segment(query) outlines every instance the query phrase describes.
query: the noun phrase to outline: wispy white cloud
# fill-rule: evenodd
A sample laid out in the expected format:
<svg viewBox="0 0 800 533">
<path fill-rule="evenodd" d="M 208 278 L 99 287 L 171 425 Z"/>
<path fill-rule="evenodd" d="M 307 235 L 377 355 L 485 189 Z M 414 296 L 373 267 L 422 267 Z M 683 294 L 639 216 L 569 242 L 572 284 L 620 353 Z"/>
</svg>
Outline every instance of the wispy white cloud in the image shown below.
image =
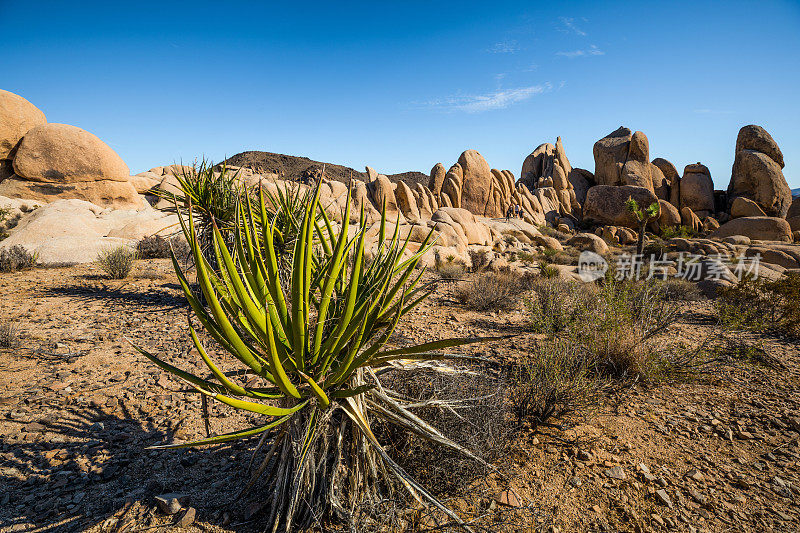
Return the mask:
<svg viewBox="0 0 800 533">
<path fill-rule="evenodd" d="M 507 108 L 512 105 L 529 99 L 536 95 L 544 93 L 552 89 L 550 82 L 544 84 L 501 90 L 479 95 L 458 95 L 424 103 L 424 107 L 430 107 L 448 111 L 458 111 L 470 113 L 476 113 Z"/>
<path fill-rule="evenodd" d="M 559 21 L 561 22 L 561 26 L 558 30 L 567 33 L 572 33 L 576 34 L 580 36 L 585 36 L 588 34 L 578 27 L 575 23 L 575 19 L 566 17 L 559 17 Z M 586 20 L 584 17 L 583 19 L 585 22 Z"/>
<path fill-rule="evenodd" d="M 497 42 L 488 49 L 486 50 L 490 53 L 500 54 L 503 53 L 508 53 L 512 54 L 517 52 L 521 49 L 517 41 L 511 40 L 507 40 L 505 41 Z"/>
<path fill-rule="evenodd" d="M 605 55 L 605 52 L 598 48 L 596 45 L 592 44 L 588 49 L 581 49 L 570 51 L 562 51 L 556 52 L 556 56 L 561 56 L 571 58 L 597 56 Z"/>
</svg>

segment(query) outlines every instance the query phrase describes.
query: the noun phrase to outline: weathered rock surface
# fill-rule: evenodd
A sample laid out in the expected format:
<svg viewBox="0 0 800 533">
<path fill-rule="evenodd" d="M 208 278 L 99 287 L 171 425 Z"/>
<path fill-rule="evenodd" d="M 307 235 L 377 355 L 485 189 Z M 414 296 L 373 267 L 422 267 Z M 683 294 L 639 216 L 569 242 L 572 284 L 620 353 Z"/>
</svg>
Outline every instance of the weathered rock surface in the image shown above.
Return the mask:
<svg viewBox="0 0 800 533">
<path fill-rule="evenodd" d="M 781 169 L 783 160 L 779 150 L 776 154 L 769 146 L 761 146 L 781 159 L 780 165 L 767 154 L 759 151 L 748 149 L 738 149 L 740 145 L 760 145 L 764 143 L 746 142 L 739 139 L 737 143 L 737 150 L 734 161 L 731 178 L 727 191 L 729 205 L 738 197 L 748 198 L 756 202 L 766 214 L 770 216 L 785 217 L 792 202 L 791 192 Z M 762 136 L 754 138 L 766 141 Z M 774 143 L 767 133 L 763 133 Z M 740 138 L 743 136 L 740 130 Z"/>
<path fill-rule="evenodd" d="M 731 204 L 730 213 L 732 218 L 755 216 L 767 216 L 765 212 L 760 208 L 758 204 L 754 201 L 744 197 L 736 197 Z"/>
<path fill-rule="evenodd" d="M 740 217 L 732 220 L 724 224 L 718 229 L 711 233 L 709 237 L 720 239 L 735 235 L 741 235 L 746 236 L 753 240 L 762 240 L 792 242 L 792 231 L 788 222 L 782 218 L 772 217 Z"/>
<path fill-rule="evenodd" d="M 696 213 L 705 211 L 714 213 L 714 187 L 710 172 L 706 166 L 698 163 L 685 166 L 683 177 L 680 179 L 680 208 L 687 207 Z"/>
<path fill-rule="evenodd" d="M 37 254 L 39 262 L 43 264 L 80 263 L 94 261 L 100 251 L 106 248 L 122 245 L 134 246 L 136 241 L 146 236 L 158 233 L 166 235 L 177 232 L 177 217 L 148 207 L 140 210 L 120 210 L 104 209 L 94 204 L 78 199 L 53 201 L 22 216 L 7 238 L 0 242 L 0 249 L 20 245 Z"/>
<path fill-rule="evenodd" d="M 603 255 L 607 254 L 609 250 L 605 241 L 599 236 L 589 233 L 578 233 L 567 241 L 567 244 L 576 248 L 582 251 L 591 251 L 598 254 Z"/>
<path fill-rule="evenodd" d="M 660 216 L 659 214 L 658 222 L 661 228 L 677 226 L 681 224 L 681 215 L 677 208 L 669 202 L 663 199 L 659 199 L 660 209 Z"/>
<path fill-rule="evenodd" d="M 599 185 L 617 185 L 621 184 L 621 173 L 622 167 L 627 160 L 630 142 L 634 133 L 629 129 L 625 127 L 621 127 L 616 130 L 605 137 L 597 141 L 593 147 L 593 153 L 595 161 L 595 182 Z"/>
<path fill-rule="evenodd" d="M 46 124 L 46 119 L 44 113 L 26 99 L 11 92 L 0 89 L 0 159 L 12 159 L 14 150 L 27 132 L 37 126 Z"/>
<path fill-rule="evenodd" d="M 564 147 L 560 137 L 558 137 L 555 144 L 545 143 L 540 145 L 530 154 L 526 158 L 523 163 L 519 182 L 532 191 L 536 189 L 552 188 L 558 201 L 560 213 L 569 214 L 581 208 L 570 176 L 573 174 L 573 169 L 566 155 Z M 588 187 L 588 179 L 580 180 L 586 176 L 580 172 L 572 177 L 577 180 L 582 188 L 583 197 Z"/>
<path fill-rule="evenodd" d="M 643 187 L 626 185 L 622 186 L 598 185 L 589 189 L 583 209 L 584 219 L 603 224 L 636 228 L 636 221 L 632 214 L 628 211 L 625 203 L 628 198 L 632 198 L 637 201 L 638 205 L 644 208 L 654 203 L 658 203 L 658 199 L 653 192 Z"/>
<path fill-rule="evenodd" d="M 14 169 L 16 174 L 22 178 L 32 181 L 63 184 L 75 182 L 83 182 L 107 180 L 127 182 L 130 174 L 127 166 L 113 150 L 96 136 L 80 128 L 64 124 L 50 123 L 34 127 L 25 134 L 14 158 Z"/>
<path fill-rule="evenodd" d="M 743 150 L 750 150 L 760 152 L 764 154 L 777 163 L 781 169 L 784 168 L 784 162 L 783 155 L 778 145 L 767 131 L 762 127 L 755 125 L 748 125 L 741 128 L 738 134 L 736 143 L 735 152 L 737 153 Z"/>
<path fill-rule="evenodd" d="M 20 179 L 16 176 L 12 177 L 0 182 L 0 195 L 12 198 L 28 199 L 43 202 L 53 202 L 59 200 L 77 199 L 87 201 L 99 206 L 120 209 L 137 209 L 142 207 L 145 203 L 130 182 L 125 181 L 105 180 L 63 183 L 48 183 L 31 181 Z"/>
</svg>

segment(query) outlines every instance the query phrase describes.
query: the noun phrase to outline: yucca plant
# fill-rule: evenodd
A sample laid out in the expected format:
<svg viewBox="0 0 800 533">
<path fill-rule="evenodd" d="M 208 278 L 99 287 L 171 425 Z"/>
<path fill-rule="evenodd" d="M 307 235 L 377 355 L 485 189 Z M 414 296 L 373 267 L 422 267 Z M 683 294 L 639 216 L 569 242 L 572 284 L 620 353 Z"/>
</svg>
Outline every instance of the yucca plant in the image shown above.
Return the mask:
<svg viewBox="0 0 800 533">
<path fill-rule="evenodd" d="M 233 172 L 224 164 L 215 166 L 213 162 L 202 159 L 199 163 L 195 162 L 191 167 L 181 166 L 181 171 L 175 175 L 181 190 L 178 194 L 162 191 L 156 191 L 157 195 L 174 203 L 177 207 L 187 209 L 191 206 L 193 215 L 196 219 L 198 236 L 204 253 L 206 253 L 213 264 L 215 260 L 214 254 L 208 254 L 212 243 L 213 225 L 217 226 L 223 235 L 228 236 L 234 229 L 240 201 L 245 191 L 239 180 L 240 171 Z"/>
<path fill-rule="evenodd" d="M 349 238 L 349 200 L 338 232 L 319 205 L 319 186 L 304 207 L 292 253 L 289 282 L 282 282 L 274 243 L 279 217 L 267 217 L 267 203 L 260 194 L 256 212 L 248 201 L 241 204 L 231 247 L 217 227 L 213 227 L 212 251 L 220 267 L 215 272 L 200 246 L 190 203 L 188 220 L 180 220 L 196 261 L 199 286 L 208 307 L 202 305 L 176 260 L 174 266 L 184 293 L 202 327 L 224 349 L 240 361 L 261 383 L 242 386 L 212 360 L 191 323 L 189 329 L 194 345 L 214 379 L 205 379 L 180 369 L 140 349 L 152 362 L 181 378 L 206 397 L 238 409 L 264 415 L 264 424 L 193 442 L 156 447 L 169 448 L 209 445 L 261 435 L 259 447 L 267 450 L 245 491 L 262 479 L 267 526 L 273 531 L 301 530 L 326 518 L 350 518 L 359 504 L 380 500 L 401 485 L 425 507 L 442 513 L 458 524 L 462 520 L 407 474 L 387 453 L 371 429 L 374 416 L 458 451 L 475 460 L 482 461 L 412 413 L 402 397 L 381 385 L 380 374 L 396 368 L 411 369 L 448 356 L 438 350 L 488 339 L 449 339 L 412 346 L 390 348 L 387 344 L 399 321 L 430 293 L 419 284 L 423 271 L 415 267 L 431 245 L 431 233 L 416 253 L 404 259 L 408 240 L 401 242 L 397 223 L 392 237 L 387 239 L 385 217 L 381 219 L 377 254 L 368 267 L 364 256 L 367 225 L 362 211 L 359 225 Z"/>
</svg>

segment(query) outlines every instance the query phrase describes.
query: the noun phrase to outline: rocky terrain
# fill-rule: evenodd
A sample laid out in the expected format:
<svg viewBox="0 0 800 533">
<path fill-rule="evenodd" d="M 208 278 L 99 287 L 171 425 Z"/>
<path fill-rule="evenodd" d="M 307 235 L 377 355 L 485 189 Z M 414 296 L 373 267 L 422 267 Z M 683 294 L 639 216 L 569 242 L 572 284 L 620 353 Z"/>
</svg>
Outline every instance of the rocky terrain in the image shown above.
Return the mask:
<svg viewBox="0 0 800 533">
<path fill-rule="evenodd" d="M 689 373 L 661 380 L 629 379 L 605 383 L 591 407 L 537 426 L 527 422 L 503 423 L 463 434 L 494 435 L 494 441 L 472 441 L 500 471 L 449 470 L 452 460 L 417 460 L 434 452 L 397 442 L 395 452 L 444 499 L 483 531 L 795 531 L 800 520 L 800 407 L 797 338 L 723 327 L 714 298 L 738 285 L 747 271 L 763 280 L 783 280 L 800 272 L 800 202 L 783 177 L 784 157 L 777 142 L 761 126 L 747 125 L 739 130 L 730 177 L 715 180 L 701 161 L 678 168 L 665 157 L 653 157 L 646 134 L 622 126 L 594 143 L 594 171 L 572 167 L 562 138 L 538 146 L 521 159 L 521 173 L 492 168 L 477 150 L 464 150 L 451 165 L 436 163 L 429 174 L 384 175 L 370 166 L 361 171 L 268 152 L 243 152 L 225 162 L 248 191 L 320 190 L 321 204 L 337 226 L 349 198 L 353 222 L 362 208 L 367 221 L 367 255 L 376 253 L 382 208 L 387 212 L 387 230 L 408 239 L 408 255 L 417 251 L 430 233 L 436 242 L 422 260 L 433 295 L 404 321 L 393 342 L 427 342 L 441 337 L 514 334 L 513 339 L 459 351 L 483 358 L 485 372 L 506 395 L 508 372 L 546 338 L 531 328 L 530 294 L 520 288 L 508 307 L 475 311 L 458 299 L 458 291 L 491 273 L 525 280 L 555 278 L 570 286 L 587 282 L 586 261 L 636 276 L 659 269 L 668 278 L 684 278 L 694 297 L 679 300 L 680 315 L 663 339 L 708 356 Z M 136 354 L 129 341 L 190 369 L 200 367 L 186 327 L 189 310 L 168 259 L 139 259 L 127 280 L 114 281 L 103 274 L 96 262 L 99 253 L 121 245 L 132 249 L 149 236 L 180 237 L 179 218 L 166 194 L 182 195 L 179 177 L 192 175 L 194 168 L 170 163 L 132 176 L 123 160 L 101 139 L 75 126 L 47 122 L 45 114 L 22 97 L 0 89 L 0 296 L 0 476 L 0 531 L 139 531 L 177 526 L 190 531 L 260 531 L 258 497 L 238 497 L 255 443 L 244 441 L 207 450 L 161 451 L 146 447 L 231 431 L 252 423 L 255 418 L 214 405 L 206 418 L 196 395 Z M 413 509 L 389 523 L 359 523 L 362 531 L 442 531 Z M 2 261 L 22 249 L 36 267 L 15 272 Z M 654 211 L 640 221 L 627 200 Z M 225 169 L 215 166 L 216 180 Z"/>
<path fill-rule="evenodd" d="M 186 306 L 168 260 L 138 261 L 130 280 L 108 281 L 94 264 L 0 275 L 4 319 L 13 321 L 20 338 L 16 349 L 0 349 L 0 531 L 134 531 L 175 522 L 183 516 L 163 513 L 154 497 L 168 493 L 185 494 L 196 515 L 185 531 L 261 531 L 250 515 L 258 508 L 254 494 L 237 501 L 252 444 L 244 442 L 203 451 L 146 451 L 147 446 L 206 435 L 198 397 L 135 353 L 128 340 L 192 369 L 197 360 L 186 330 Z M 762 363 L 727 359 L 695 379 L 650 387 L 634 384 L 606 390 L 596 409 L 560 420 L 552 427 L 514 426 L 496 463 L 509 480 L 481 474 L 466 494 L 456 489 L 451 504 L 460 509 L 481 509 L 482 521 L 495 531 L 795 531 L 800 515 L 796 502 L 800 494 L 800 350 L 795 340 L 738 333 L 738 341 L 763 348 L 768 356 Z M 523 333 L 512 341 L 463 350 L 505 364 L 525 352 L 538 336 L 525 332 L 526 316 L 522 301 L 510 312 L 477 313 L 453 301 L 453 285 L 445 283 L 404 325 L 399 338 L 424 342 L 444 335 Z M 719 332 L 708 300 L 684 303 L 682 318 L 669 334 L 693 346 Z M 220 433 L 249 423 L 238 411 L 214 406 L 208 422 L 212 432 Z"/>
</svg>

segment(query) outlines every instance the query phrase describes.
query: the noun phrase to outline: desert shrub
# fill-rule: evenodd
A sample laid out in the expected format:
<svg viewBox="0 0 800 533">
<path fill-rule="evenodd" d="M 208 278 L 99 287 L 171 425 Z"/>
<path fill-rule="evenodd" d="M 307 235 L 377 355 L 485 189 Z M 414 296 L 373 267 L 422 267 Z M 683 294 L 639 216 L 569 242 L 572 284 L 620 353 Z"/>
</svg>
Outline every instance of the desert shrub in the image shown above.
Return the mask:
<svg viewBox="0 0 800 533">
<path fill-rule="evenodd" d="M 680 238 L 690 238 L 698 236 L 698 232 L 691 228 L 687 226 L 683 225 L 677 226 L 671 226 L 662 228 L 661 236 L 663 239 Z"/>
<path fill-rule="evenodd" d="M 664 280 L 657 280 L 662 292 L 662 297 L 667 300 L 682 301 L 697 301 L 704 298 L 703 294 L 698 288 L 696 284 L 688 280 L 681 278 L 670 277 Z"/>
<path fill-rule="evenodd" d="M 141 259 L 171 258 L 170 240 L 160 235 L 152 235 L 145 237 L 137 243 L 137 256 Z"/>
<path fill-rule="evenodd" d="M 12 348 L 17 345 L 19 338 L 19 334 L 15 326 L 10 322 L 0 322 L 0 348 Z"/>
<path fill-rule="evenodd" d="M 584 286 L 554 278 L 540 278 L 531 284 L 531 295 L 526 301 L 530 326 L 533 331 L 539 333 L 556 334 L 565 330 L 586 314 L 587 292 L 593 290 L 593 286 L 589 285 Z"/>
<path fill-rule="evenodd" d="M 669 250 L 667 246 L 662 239 L 654 239 L 645 246 L 643 247 L 642 256 L 643 261 L 647 262 L 651 260 L 662 260 L 666 255 Z"/>
<path fill-rule="evenodd" d="M 540 253 L 540 261 L 547 263 L 552 263 L 554 258 L 558 255 L 560 251 L 552 248 L 544 248 Z"/>
<path fill-rule="evenodd" d="M 435 269 L 440 278 L 445 281 L 456 281 L 462 279 L 466 272 L 466 265 L 461 261 L 450 255 L 444 259 L 437 253 L 435 256 Z"/>
<path fill-rule="evenodd" d="M 20 245 L 16 245 L 6 249 L 0 250 L 0 272 L 13 272 L 33 268 L 37 263 L 38 257 L 36 253 L 31 253 L 24 247 Z"/>
<path fill-rule="evenodd" d="M 136 253 L 137 259 L 148 259 L 171 258 L 171 253 L 175 254 L 177 260 L 183 265 L 187 264 L 191 258 L 191 251 L 187 242 L 182 236 L 176 236 L 171 238 L 167 238 L 159 235 L 152 235 L 144 238 L 137 243 Z"/>
<path fill-rule="evenodd" d="M 528 289 L 530 284 L 530 277 L 510 272 L 501 272 L 497 273 L 487 273 L 479 275 L 473 280 L 458 287 L 455 293 L 455 298 L 468 308 L 476 311 L 499 310 L 506 310 L 513 309 L 517 304 L 522 293 Z"/>
<path fill-rule="evenodd" d="M 538 265 L 539 267 L 540 275 L 545 278 L 558 278 L 560 275 L 560 270 L 556 267 L 551 264 L 546 262 L 540 261 Z"/>
<path fill-rule="evenodd" d="M 8 209 L 0 208 L 0 240 L 4 239 L 8 236 L 5 230 L 5 220 L 9 213 Z"/>
<path fill-rule="evenodd" d="M 470 248 L 468 253 L 470 258 L 472 272 L 479 272 L 483 270 L 489 263 L 487 251 L 482 249 L 474 249 Z"/>
<path fill-rule="evenodd" d="M 800 273 L 791 272 L 780 279 L 773 281 L 763 278 L 755 279 L 751 276 L 746 276 L 737 284 L 720 290 L 719 297 L 714 301 L 721 325 L 727 329 L 746 329 L 758 332 L 777 332 L 795 335 L 800 334 Z"/>
<path fill-rule="evenodd" d="M 552 417 L 559 417 L 582 410 L 594 402 L 597 388 L 595 379 L 591 375 L 591 360 L 580 346 L 567 339 L 556 339 L 541 343 L 515 367 L 515 383 L 511 389 L 509 401 L 512 411 L 520 422 L 528 419 L 534 427 L 546 422 Z"/>
<path fill-rule="evenodd" d="M 526 263 L 535 263 L 537 260 L 537 256 L 534 254 L 525 251 L 521 251 L 516 254 L 516 258 L 520 261 Z"/>
<path fill-rule="evenodd" d="M 538 228 L 543 235 L 547 236 L 552 237 L 562 242 L 568 240 L 569 236 L 562 233 L 556 229 L 549 226 L 545 224 L 537 226 Z"/>
<path fill-rule="evenodd" d="M 111 248 L 101 251 L 97 256 L 96 261 L 101 269 L 112 279 L 124 279 L 129 275 L 133 267 L 136 256 L 136 251 L 122 245 L 120 246 Z"/>
<path fill-rule="evenodd" d="M 587 304 L 587 314 L 582 320 L 574 322 L 570 332 L 575 342 L 581 344 L 592 357 L 596 369 L 602 373 L 617 377 L 646 377 L 660 356 L 652 340 L 677 321 L 679 314 L 676 304 L 663 298 L 662 290 L 654 279 L 637 281 L 605 281 Z"/>
</svg>

